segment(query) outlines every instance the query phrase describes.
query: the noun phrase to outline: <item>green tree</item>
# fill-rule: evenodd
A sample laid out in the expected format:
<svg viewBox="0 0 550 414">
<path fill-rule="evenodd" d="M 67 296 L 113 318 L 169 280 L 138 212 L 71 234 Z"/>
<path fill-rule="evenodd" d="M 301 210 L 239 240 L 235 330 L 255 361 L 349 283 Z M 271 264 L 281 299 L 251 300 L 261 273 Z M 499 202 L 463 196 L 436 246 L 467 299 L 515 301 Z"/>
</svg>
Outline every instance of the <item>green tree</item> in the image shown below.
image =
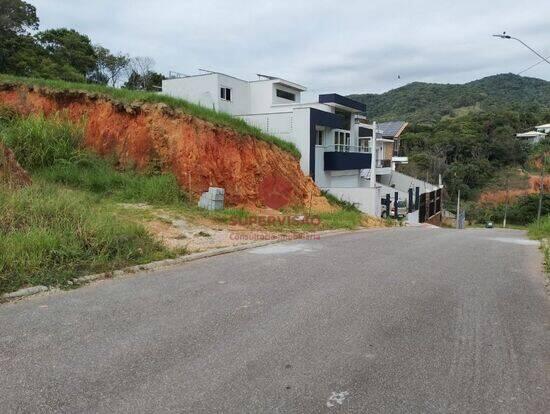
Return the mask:
<svg viewBox="0 0 550 414">
<path fill-rule="evenodd" d="M 20 0 L 0 0 L 0 72 L 16 74 L 23 66 L 20 61 L 36 60 L 37 49 L 33 39 L 29 34 L 29 30 L 34 30 L 38 28 L 39 20 L 37 16 L 35 7 L 28 3 Z"/>
<path fill-rule="evenodd" d="M 113 54 L 106 48 L 96 44 L 94 47 L 95 54 L 97 58 L 96 63 L 96 68 L 89 77 L 90 80 L 96 83 L 109 84 L 114 87 L 118 84 L 120 80 L 127 71 L 130 61 L 129 56 L 121 53 Z"/>
<path fill-rule="evenodd" d="M 13 35 L 20 35 L 28 33 L 28 30 L 34 30 L 38 29 L 39 20 L 36 13 L 36 9 L 33 5 L 21 0 L 0 0 L 0 36 Z"/>
<path fill-rule="evenodd" d="M 97 58 L 94 49 L 88 36 L 79 33 L 72 29 L 60 28 L 62 29 L 52 29 L 40 32 L 35 37 L 39 45 L 43 48 L 46 54 L 57 67 L 60 75 L 59 78 L 67 80 L 82 80 L 96 68 Z"/>
<path fill-rule="evenodd" d="M 152 71 L 147 72 L 145 75 L 141 75 L 135 71 L 132 71 L 127 81 L 124 85 L 124 88 L 129 89 L 138 90 L 155 91 L 159 91 L 165 76 L 159 73 Z"/>
</svg>

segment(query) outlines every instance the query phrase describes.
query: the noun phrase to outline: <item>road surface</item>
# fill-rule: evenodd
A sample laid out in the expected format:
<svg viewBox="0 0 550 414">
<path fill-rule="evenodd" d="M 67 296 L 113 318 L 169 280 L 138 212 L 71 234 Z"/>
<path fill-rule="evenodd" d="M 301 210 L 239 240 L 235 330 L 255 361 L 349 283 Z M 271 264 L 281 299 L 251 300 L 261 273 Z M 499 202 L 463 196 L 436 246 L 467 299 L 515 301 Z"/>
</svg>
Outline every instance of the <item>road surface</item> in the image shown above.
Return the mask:
<svg viewBox="0 0 550 414">
<path fill-rule="evenodd" d="M 69 292 L 60 292 L 0 306 L 0 412 L 131 413 L 332 413 L 550 413 L 550 305 L 544 290 L 538 247 L 519 231 L 404 228 L 372 231 L 280 244 L 188 263 L 168 270 L 100 282 Z"/>
</svg>

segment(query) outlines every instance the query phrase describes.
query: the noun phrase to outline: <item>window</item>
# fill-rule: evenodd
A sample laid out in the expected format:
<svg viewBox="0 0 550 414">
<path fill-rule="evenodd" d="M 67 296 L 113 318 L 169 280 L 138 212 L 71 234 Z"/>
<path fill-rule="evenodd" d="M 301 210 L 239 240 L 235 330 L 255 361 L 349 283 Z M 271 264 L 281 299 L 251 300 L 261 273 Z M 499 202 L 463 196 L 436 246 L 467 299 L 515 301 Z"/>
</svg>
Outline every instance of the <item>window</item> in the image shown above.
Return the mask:
<svg viewBox="0 0 550 414">
<path fill-rule="evenodd" d="M 297 100 L 296 99 L 296 95 L 292 93 L 280 89 L 276 89 L 276 96 L 281 98 L 293 101 Z"/>
<path fill-rule="evenodd" d="M 322 146 L 323 144 L 323 139 L 324 131 L 320 130 L 317 130 L 316 133 L 316 145 Z"/>
<path fill-rule="evenodd" d="M 226 87 L 221 87 L 220 90 L 220 97 L 222 100 L 231 101 L 231 89 Z"/>
<path fill-rule="evenodd" d="M 335 147 L 335 151 L 340 152 L 349 152 L 350 148 L 349 149 L 350 141 L 350 134 L 349 132 L 341 131 L 335 131 L 334 140 Z"/>
<path fill-rule="evenodd" d="M 370 152 L 369 142 L 370 140 L 366 138 L 359 138 L 359 148 L 360 152 L 366 152 L 364 153 Z"/>
</svg>

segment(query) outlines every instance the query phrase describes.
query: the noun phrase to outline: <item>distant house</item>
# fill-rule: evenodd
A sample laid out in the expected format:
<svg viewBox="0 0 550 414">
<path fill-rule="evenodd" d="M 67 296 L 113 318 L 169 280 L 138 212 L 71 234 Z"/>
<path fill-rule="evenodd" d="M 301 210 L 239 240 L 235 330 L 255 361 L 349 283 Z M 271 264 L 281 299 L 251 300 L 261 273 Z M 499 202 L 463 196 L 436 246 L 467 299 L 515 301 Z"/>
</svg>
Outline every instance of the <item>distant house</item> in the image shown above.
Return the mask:
<svg viewBox="0 0 550 414">
<path fill-rule="evenodd" d="M 546 134 L 550 133 L 550 124 L 544 124 L 535 127 L 536 131 L 541 132 Z"/>
<path fill-rule="evenodd" d="M 406 126 L 406 122 L 389 122 L 378 125 L 367 121 L 364 104 L 335 93 L 322 94 L 312 102 L 302 102 L 302 94 L 307 88 L 296 83 L 274 76 L 258 75 L 258 80 L 248 81 L 217 72 L 208 72 L 203 74 L 166 79 L 162 84 L 162 92 L 219 111 L 223 111 L 241 119 L 267 133 L 294 144 L 302 155 L 300 162 L 303 172 L 311 177 L 320 188 L 355 204 L 364 212 L 378 216 L 382 214 L 381 199 L 390 193 L 393 198 L 397 192 L 400 200 L 411 200 L 410 196 L 413 192 L 417 195 L 436 191 L 440 188 L 395 172 L 395 164 L 407 162 L 407 157 L 397 157 L 399 149 L 399 136 Z"/>
<path fill-rule="evenodd" d="M 384 157 L 385 159 L 391 158 L 392 162 L 392 170 L 396 170 L 396 165 L 401 164 L 408 164 L 408 158 L 400 155 L 400 136 L 405 129 L 410 123 L 403 121 L 391 121 L 378 124 L 378 127 L 382 135 L 382 139 L 386 140 L 393 143 L 393 147 L 386 146 Z"/>
<path fill-rule="evenodd" d="M 546 124 L 542 125 L 536 126 L 534 130 L 522 133 L 516 134 L 516 137 L 520 139 L 533 145 L 538 143 L 544 139 L 550 132 L 550 124 Z"/>
</svg>

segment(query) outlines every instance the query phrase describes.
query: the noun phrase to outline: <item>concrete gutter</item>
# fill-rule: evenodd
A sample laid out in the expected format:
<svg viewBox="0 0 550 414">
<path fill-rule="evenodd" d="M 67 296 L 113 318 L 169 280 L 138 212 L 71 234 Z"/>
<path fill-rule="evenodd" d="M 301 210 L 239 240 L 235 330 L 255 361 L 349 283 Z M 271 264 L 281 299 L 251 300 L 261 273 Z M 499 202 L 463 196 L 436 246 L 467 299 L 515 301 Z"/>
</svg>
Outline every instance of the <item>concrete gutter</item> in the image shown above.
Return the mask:
<svg viewBox="0 0 550 414">
<path fill-rule="evenodd" d="M 95 274 L 83 276 L 75 278 L 68 282 L 69 285 L 81 285 L 95 281 L 128 275 L 146 271 L 154 271 L 181 264 L 197 260 L 240 251 L 247 250 L 287 241 L 300 240 L 300 238 L 295 239 L 291 238 L 286 239 L 281 237 L 276 239 L 209 250 L 177 257 L 173 259 L 169 259 L 138 265 L 128 267 L 118 270 Z M 55 286 L 50 287 L 40 285 L 25 288 L 12 292 L 4 294 L 0 297 L 0 303 L 31 296 L 57 289 Z M 299 233 L 307 235 L 310 238 L 335 236 L 348 233 L 358 233 L 375 230 L 386 229 L 390 229 L 385 227 L 376 227 L 356 230 L 332 230 L 313 233 Z"/>
</svg>

